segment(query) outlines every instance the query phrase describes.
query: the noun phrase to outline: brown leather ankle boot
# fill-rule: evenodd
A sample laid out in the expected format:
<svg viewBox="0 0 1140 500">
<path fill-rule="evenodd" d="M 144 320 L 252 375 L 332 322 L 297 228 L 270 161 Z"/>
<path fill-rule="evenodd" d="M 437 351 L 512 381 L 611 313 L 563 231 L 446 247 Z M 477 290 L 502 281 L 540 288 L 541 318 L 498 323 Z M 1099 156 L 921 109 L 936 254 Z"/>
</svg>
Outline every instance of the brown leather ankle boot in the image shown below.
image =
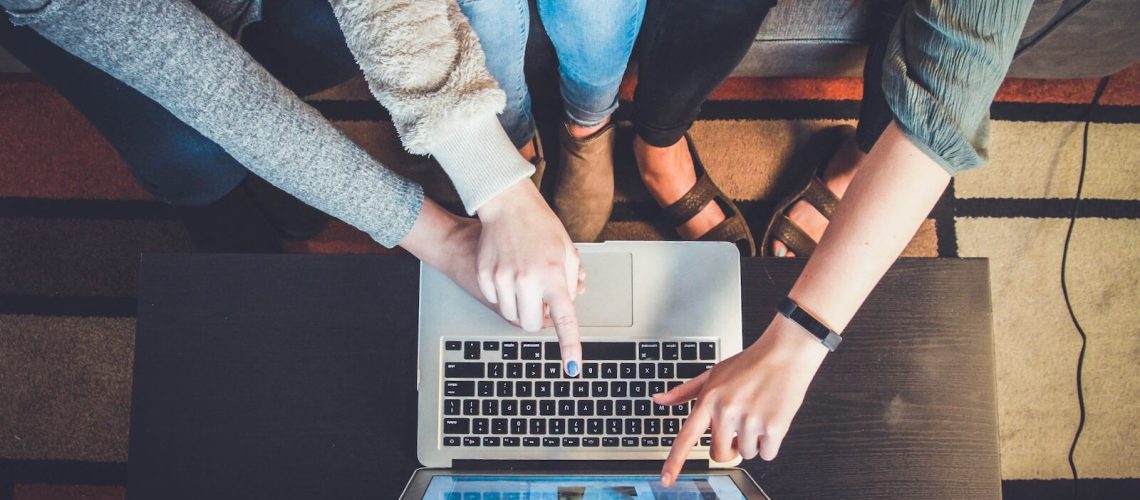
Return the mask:
<svg viewBox="0 0 1140 500">
<path fill-rule="evenodd" d="M 615 135 L 615 126 L 612 122 L 588 137 L 580 140 L 570 135 L 568 126 L 564 124 L 561 131 L 560 150 L 560 166 L 554 192 L 553 209 L 564 225 L 573 242 L 593 242 L 597 240 L 612 211 L 614 194 L 614 163 L 613 158 Z"/>
</svg>

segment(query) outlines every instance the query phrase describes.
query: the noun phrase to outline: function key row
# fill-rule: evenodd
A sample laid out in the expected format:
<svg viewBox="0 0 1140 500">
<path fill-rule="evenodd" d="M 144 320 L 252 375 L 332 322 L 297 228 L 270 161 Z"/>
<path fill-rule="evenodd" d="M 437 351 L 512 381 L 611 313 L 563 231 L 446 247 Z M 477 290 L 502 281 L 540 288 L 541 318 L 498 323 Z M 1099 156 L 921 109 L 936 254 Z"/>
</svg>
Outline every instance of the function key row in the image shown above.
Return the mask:
<svg viewBox="0 0 1140 500">
<path fill-rule="evenodd" d="M 457 399 L 449 398 L 444 400 L 444 416 L 617 416 L 689 416 L 691 402 L 684 402 L 668 406 L 655 403 L 648 399 L 633 400 L 627 399 L 586 399 L 582 400 L 524 399 Z"/>
<path fill-rule="evenodd" d="M 689 379 L 700 375 L 713 366 L 712 362 L 686 363 L 658 362 L 624 363 L 607 363 L 585 362 L 582 367 L 581 379 Z M 444 362 L 444 379 L 554 379 L 565 378 L 560 364 L 556 362 L 537 363 L 505 362 Z"/>
<path fill-rule="evenodd" d="M 539 381 L 490 381 L 484 380 L 476 381 L 456 380 L 444 382 L 444 392 L 447 397 L 525 397 L 568 399 L 579 398 L 645 398 L 671 390 L 682 383 L 681 381 L 652 381 L 648 382 L 636 381 L 632 382 L 618 381 L 609 382 L 601 381 L 559 381 L 555 382 Z"/>
<path fill-rule="evenodd" d="M 665 342 L 582 342 L 583 360 L 664 360 L 668 361 L 683 360 L 700 360 L 707 361 L 716 359 L 716 342 L 674 341 Z M 466 360 L 479 360 L 484 351 L 498 351 L 502 360 L 561 360 L 558 342 L 470 341 L 459 341 L 449 340 L 445 342 L 445 351 L 462 351 Z"/>
<path fill-rule="evenodd" d="M 491 351 L 499 351 L 501 359 L 508 360 L 520 359 L 525 360 L 543 360 L 544 342 L 535 342 L 466 341 L 447 340 L 445 344 L 445 351 L 463 351 L 464 359 L 473 360 L 481 359 L 482 352 Z M 557 353 L 557 342 L 547 342 L 554 345 L 554 349 Z M 560 359 L 556 355 L 555 357 L 546 359 Z"/>
<path fill-rule="evenodd" d="M 443 441 L 444 446 L 451 447 L 463 446 L 468 447 L 606 447 L 671 447 L 674 442 L 674 437 L 621 437 L 585 437 L 581 438 L 573 437 L 501 437 L 487 436 L 482 438 L 475 436 L 444 436 Z M 707 447 L 711 445 L 711 438 L 701 437 L 700 446 Z"/>
</svg>

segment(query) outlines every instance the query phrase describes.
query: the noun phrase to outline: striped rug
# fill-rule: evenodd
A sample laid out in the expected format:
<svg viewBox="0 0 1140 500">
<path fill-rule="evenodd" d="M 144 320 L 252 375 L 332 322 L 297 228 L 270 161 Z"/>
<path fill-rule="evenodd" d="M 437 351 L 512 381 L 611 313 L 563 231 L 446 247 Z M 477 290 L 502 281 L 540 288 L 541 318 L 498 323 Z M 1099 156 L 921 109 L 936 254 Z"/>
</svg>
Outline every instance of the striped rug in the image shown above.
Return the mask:
<svg viewBox="0 0 1140 500">
<path fill-rule="evenodd" d="M 172 211 L 135 186 L 119 156 L 71 106 L 46 85 L 31 77 L 0 77 L 0 351 L 0 499 L 121 499 L 124 495 L 138 253 L 193 251 L 187 233 Z M 1003 485 L 1009 498 L 1060 498 L 1068 493 L 1067 451 L 1078 420 L 1074 380 L 1079 339 L 1065 312 L 1058 281 L 1062 245 L 1079 169 L 1082 121 L 1096 80 L 1029 81 L 1007 80 L 992 108 L 992 166 L 957 177 L 905 253 L 910 256 L 989 257 L 992 269 Z M 1089 418 L 1075 459 L 1088 491 L 1102 498 L 1133 498 L 1140 489 L 1140 425 L 1140 309 L 1135 308 L 1140 272 L 1140 64 L 1114 76 L 1091 121 L 1086 185 L 1068 264 L 1074 307 L 1090 337 L 1084 375 Z M 706 165 L 723 189 L 740 202 L 758 235 L 776 195 L 771 189 L 790 155 L 816 128 L 855 121 L 863 86 L 858 79 L 741 79 L 728 80 L 705 106 L 692 132 Z M 455 204 L 455 193 L 434 163 L 402 152 L 385 111 L 370 98 L 361 81 L 357 80 L 307 98 L 311 104 L 381 161 L 423 182 L 434 197 Z M 627 149 L 618 155 L 618 200 L 603 236 L 609 239 L 673 239 L 638 180 Z M 385 253 L 356 229 L 334 222 L 315 240 L 289 243 L 290 253 Z"/>
</svg>

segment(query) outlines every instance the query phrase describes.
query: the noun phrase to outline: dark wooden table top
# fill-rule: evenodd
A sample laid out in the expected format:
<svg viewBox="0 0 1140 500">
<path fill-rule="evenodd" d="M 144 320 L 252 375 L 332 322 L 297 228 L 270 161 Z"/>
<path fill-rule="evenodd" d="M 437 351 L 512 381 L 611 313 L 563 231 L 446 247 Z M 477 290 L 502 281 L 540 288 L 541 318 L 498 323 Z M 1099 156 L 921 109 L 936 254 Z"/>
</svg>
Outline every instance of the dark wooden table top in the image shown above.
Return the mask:
<svg viewBox="0 0 1140 500">
<path fill-rule="evenodd" d="M 415 388 L 418 263 L 405 257 L 265 255 L 146 255 L 141 270 L 128 472 L 129 499 L 225 498 L 396 498 L 415 468 L 416 393 Z M 1000 498 L 1000 480 L 988 268 L 985 260 L 902 259 L 891 269 L 848 328 L 842 348 L 826 360 L 775 462 L 748 461 L 743 464 L 773 498 Z M 790 259 L 746 259 L 743 268 L 745 344 L 751 344 L 771 319 L 775 302 L 788 290 L 804 262 Z"/>
</svg>

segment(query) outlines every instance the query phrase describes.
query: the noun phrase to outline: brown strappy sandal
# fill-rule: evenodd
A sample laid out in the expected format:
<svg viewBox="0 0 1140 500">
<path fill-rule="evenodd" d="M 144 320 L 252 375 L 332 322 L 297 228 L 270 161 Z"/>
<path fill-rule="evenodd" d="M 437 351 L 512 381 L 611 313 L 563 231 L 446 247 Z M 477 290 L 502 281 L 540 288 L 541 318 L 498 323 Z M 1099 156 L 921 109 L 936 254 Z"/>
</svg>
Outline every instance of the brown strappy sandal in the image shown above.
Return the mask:
<svg viewBox="0 0 1140 500">
<path fill-rule="evenodd" d="M 762 256 L 771 256 L 772 243 L 776 240 L 783 242 L 786 247 L 798 257 L 809 257 L 814 250 L 817 244 L 804 230 L 787 216 L 787 210 L 798 201 L 805 200 L 830 221 L 839 203 L 839 198 L 827 188 L 822 179 L 823 172 L 832 157 L 838 149 L 854 132 L 854 128 L 845 124 L 818 131 L 806 147 L 811 149 L 803 160 L 811 166 L 810 174 L 799 189 L 784 198 L 776 207 L 764 234 L 761 249 Z"/>
<path fill-rule="evenodd" d="M 711 179 L 700 160 L 693 142 L 686 133 L 685 138 L 695 168 L 697 180 L 693 187 L 674 203 L 662 209 L 666 219 L 674 227 L 681 226 L 695 216 L 710 202 L 715 202 L 728 217 L 698 238 L 698 241 L 727 241 L 735 244 L 743 256 L 756 256 L 756 245 L 750 230 L 741 212 L 735 204 Z"/>
</svg>

